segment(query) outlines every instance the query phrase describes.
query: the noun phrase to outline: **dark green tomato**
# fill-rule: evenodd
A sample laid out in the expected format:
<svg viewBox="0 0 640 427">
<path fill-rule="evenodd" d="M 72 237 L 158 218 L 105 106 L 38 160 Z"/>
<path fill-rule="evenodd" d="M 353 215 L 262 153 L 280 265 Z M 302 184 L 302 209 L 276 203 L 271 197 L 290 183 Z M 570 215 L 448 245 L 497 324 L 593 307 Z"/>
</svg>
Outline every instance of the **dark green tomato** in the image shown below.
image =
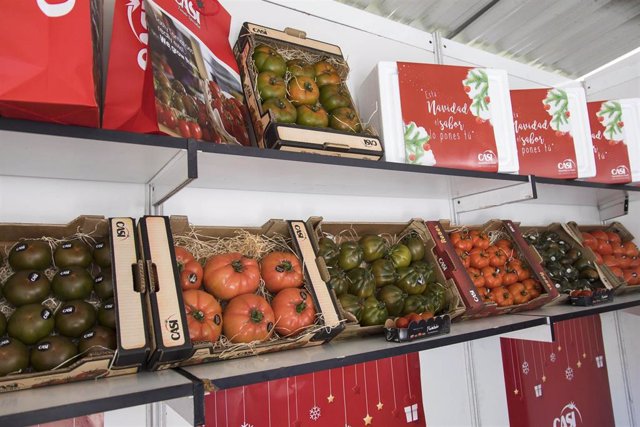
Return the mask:
<svg viewBox="0 0 640 427">
<path fill-rule="evenodd" d="M 0 336 L 2 336 L 5 334 L 7 327 L 7 320 L 5 316 L 1 311 L 0 313 Z"/>
<path fill-rule="evenodd" d="M 24 370 L 29 366 L 29 349 L 21 342 L 16 339 L 10 338 L 2 338 L 0 341 L 0 376 L 4 376 L 8 374 Z"/>
<path fill-rule="evenodd" d="M 571 259 L 571 263 L 575 262 L 580 258 L 582 257 L 582 251 L 577 248 L 573 248 L 566 252 L 565 258 Z"/>
<path fill-rule="evenodd" d="M 386 254 L 387 248 L 387 243 L 382 237 L 375 235 L 365 235 L 359 239 L 359 244 L 363 251 L 363 260 L 370 263 L 381 258 Z"/>
<path fill-rule="evenodd" d="M 50 294 L 51 286 L 49 280 L 43 273 L 35 271 L 23 270 L 15 273 L 8 278 L 4 286 L 4 295 L 8 302 L 17 307 L 28 304 L 40 303 L 46 299 Z"/>
<path fill-rule="evenodd" d="M 398 277 L 395 285 L 410 295 L 417 295 L 423 293 L 427 286 L 427 282 L 425 278 L 425 274 L 412 267 L 402 267 L 397 269 Z"/>
<path fill-rule="evenodd" d="M 274 120 L 278 123 L 295 123 L 297 119 L 297 110 L 287 99 L 283 98 L 274 98 L 264 101 L 262 105 L 263 112 L 271 111 L 273 115 Z"/>
<path fill-rule="evenodd" d="M 104 270 L 95 277 L 94 282 L 94 290 L 96 294 L 99 298 L 104 299 L 112 298 L 114 295 L 114 288 L 113 284 L 112 275 L 109 270 Z"/>
<path fill-rule="evenodd" d="M 595 269 L 595 267 L 592 261 L 591 261 L 586 258 L 579 258 L 573 265 L 574 267 L 580 271 L 581 271 L 587 268 Z"/>
<path fill-rule="evenodd" d="M 349 287 L 348 292 L 353 295 L 357 296 L 361 298 L 366 298 L 373 295 L 376 289 L 376 285 L 374 277 L 371 271 L 368 269 L 358 267 L 349 271 L 347 275 L 349 282 Z"/>
<path fill-rule="evenodd" d="M 110 243 L 108 239 L 97 242 L 94 247 L 93 255 L 93 259 L 96 264 L 103 269 L 111 267 L 111 248 Z"/>
<path fill-rule="evenodd" d="M 397 278 L 396 270 L 391 261 L 386 259 L 377 259 L 371 266 L 371 270 L 374 276 L 375 281 L 377 287 L 381 287 L 394 284 Z"/>
<path fill-rule="evenodd" d="M 391 247 L 387 256 L 393 263 L 396 268 L 407 267 L 410 265 L 412 257 L 411 258 L 411 253 L 408 247 L 402 244 L 396 244 Z"/>
<path fill-rule="evenodd" d="M 317 105 L 301 105 L 297 107 L 297 118 L 296 123 L 303 126 L 316 127 L 327 127 L 329 122 L 329 118 L 327 113 L 321 106 Z"/>
<path fill-rule="evenodd" d="M 348 292 L 350 282 L 349 281 L 344 271 L 338 267 L 334 267 L 329 269 L 330 277 L 328 284 L 330 288 L 334 290 L 336 296 L 340 296 Z"/>
<path fill-rule="evenodd" d="M 580 272 L 575 268 L 571 266 L 565 266 L 563 270 L 563 277 L 570 281 L 574 281 L 578 279 L 579 278 Z"/>
<path fill-rule="evenodd" d="M 274 51 L 266 52 L 262 51 L 257 53 L 254 51 L 253 59 L 254 59 L 256 67 L 260 73 L 267 71 L 271 71 L 280 77 L 284 77 L 286 70 L 286 63 L 282 57 L 278 53 Z"/>
<path fill-rule="evenodd" d="M 72 240 L 74 241 L 63 242 L 57 246 L 54 252 L 54 261 L 56 266 L 61 269 L 74 266 L 86 268 L 91 264 L 93 260 L 89 246 L 80 240 Z"/>
<path fill-rule="evenodd" d="M 350 294 L 344 294 L 339 297 L 339 301 L 341 306 L 344 311 L 350 313 L 360 322 L 362 318 L 363 305 L 364 301 L 363 299 Z"/>
<path fill-rule="evenodd" d="M 447 301 L 446 296 L 445 288 L 439 283 L 430 283 L 422 295 L 426 298 L 425 307 L 426 309 L 435 315 L 438 314 L 446 308 Z"/>
<path fill-rule="evenodd" d="M 334 241 L 326 237 L 321 237 L 318 242 L 318 255 L 323 258 L 327 266 L 335 266 L 338 261 L 339 252 L 339 248 Z"/>
<path fill-rule="evenodd" d="M 434 280 L 435 275 L 433 267 L 430 263 L 423 261 L 413 261 L 410 266 L 416 270 L 424 275 L 424 280 L 428 283 Z"/>
<path fill-rule="evenodd" d="M 260 97 L 263 100 L 274 98 L 286 98 L 286 85 L 283 78 L 270 71 L 266 71 L 259 74 L 257 80 L 257 86 Z"/>
<path fill-rule="evenodd" d="M 52 252 L 49 244 L 41 240 L 25 240 L 15 244 L 10 251 L 8 257 L 9 264 L 14 271 L 29 270 L 43 271 L 52 266 Z"/>
<path fill-rule="evenodd" d="M 79 299 L 85 299 L 89 297 L 93 289 L 93 279 L 86 269 L 79 267 L 72 267 L 59 271 L 54 277 L 52 281 L 52 289 L 55 296 L 61 300 L 64 301 Z"/>
<path fill-rule="evenodd" d="M 378 301 L 375 297 L 371 296 L 366 298 L 364 302 L 362 320 L 361 318 L 360 325 L 365 326 L 382 325 L 386 320 L 389 316 L 385 303 Z"/>
<path fill-rule="evenodd" d="M 348 271 L 357 267 L 362 263 L 363 259 L 363 253 L 362 249 L 357 242 L 348 241 L 341 244 L 339 248 L 338 262 L 338 266 L 344 270 Z"/>
<path fill-rule="evenodd" d="M 384 303 L 387 309 L 390 316 L 399 316 L 402 312 L 404 306 L 404 302 L 408 295 L 404 291 L 397 287 L 393 285 L 388 285 L 383 287 L 379 290 L 377 295 L 378 299 Z"/>
<path fill-rule="evenodd" d="M 112 329 L 116 329 L 116 320 L 115 305 L 113 299 L 108 300 L 103 302 L 101 306 L 98 311 L 98 323 L 102 326 L 104 326 Z"/>
<path fill-rule="evenodd" d="M 411 313 L 422 313 L 425 309 L 423 301 L 418 295 L 409 295 L 404 301 L 404 305 L 402 311 L 402 316 L 407 315 Z"/>
<path fill-rule="evenodd" d="M 47 336 L 53 331 L 55 323 L 53 313 L 47 308 L 39 304 L 29 304 L 17 308 L 8 320 L 7 331 L 10 336 L 19 340 L 23 343 L 29 345 L 34 344 L 43 338 Z"/>
<path fill-rule="evenodd" d="M 320 96 L 319 98 L 320 102 L 326 110 L 330 112 L 338 108 L 347 107 L 351 107 L 351 101 L 349 93 L 344 86 L 337 84 L 328 84 L 320 87 Z"/>
<path fill-rule="evenodd" d="M 422 261 L 425 257 L 425 252 L 426 254 L 424 242 L 418 237 L 409 237 L 403 240 L 403 244 L 408 247 L 411 254 L 411 259 L 413 262 L 418 261 Z"/>
<path fill-rule="evenodd" d="M 293 77 L 298 77 L 305 76 L 315 78 L 316 73 L 314 68 L 312 64 L 309 64 L 303 61 L 298 59 L 287 61 L 286 66 L 287 64 L 287 70 L 291 75 Z"/>
<path fill-rule="evenodd" d="M 33 368 L 37 371 L 45 371 L 65 367 L 74 362 L 70 360 L 78 354 L 76 345 L 68 338 L 63 336 L 58 335 L 48 337 L 39 341 L 33 349 L 31 353 L 30 361 Z"/>
<path fill-rule="evenodd" d="M 90 304 L 81 300 L 74 300 L 62 304 L 55 315 L 55 324 L 56 330 L 61 334 L 73 338 L 77 338 L 94 325 L 97 317 L 95 308 Z"/>
<path fill-rule="evenodd" d="M 362 125 L 357 114 L 354 109 L 347 107 L 341 107 L 332 110 L 330 113 L 330 121 L 329 126 L 333 129 L 345 132 L 349 132 L 358 133 L 362 131 Z"/>
<path fill-rule="evenodd" d="M 87 351 L 93 351 L 98 352 L 103 351 L 106 349 L 115 350 L 117 345 L 115 332 L 111 329 L 103 326 L 96 325 L 89 330 L 82 334 L 78 343 L 78 349 L 79 353 L 83 353 Z"/>
<path fill-rule="evenodd" d="M 579 278 L 588 280 L 592 282 L 599 279 L 599 275 L 597 271 L 595 269 L 591 268 L 584 268 L 583 270 L 579 272 Z"/>
</svg>

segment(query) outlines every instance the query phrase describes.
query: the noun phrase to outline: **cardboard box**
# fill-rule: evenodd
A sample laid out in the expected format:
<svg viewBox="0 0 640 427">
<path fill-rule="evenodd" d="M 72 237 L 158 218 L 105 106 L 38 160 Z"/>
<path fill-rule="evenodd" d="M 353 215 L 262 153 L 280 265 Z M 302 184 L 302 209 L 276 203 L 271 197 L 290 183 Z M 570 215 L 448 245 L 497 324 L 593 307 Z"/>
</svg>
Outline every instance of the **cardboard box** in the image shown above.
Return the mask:
<svg viewBox="0 0 640 427">
<path fill-rule="evenodd" d="M 484 302 L 478 293 L 477 289 L 465 268 L 462 261 L 455 251 L 454 247 L 449 238 L 449 232 L 459 230 L 464 227 L 450 225 L 449 221 L 427 221 L 426 226 L 436 242 L 434 253 L 443 267 L 447 277 L 453 279 L 457 286 L 466 308 L 463 318 L 474 318 L 529 310 L 540 307 L 557 298 L 558 294 L 550 279 L 540 264 L 540 260 L 534 253 L 530 251 L 528 245 L 524 240 L 518 226 L 509 220 L 492 220 L 482 225 L 464 226 L 468 231 L 477 230 L 487 232 L 502 232 L 505 238 L 511 240 L 520 260 L 531 269 L 532 277 L 538 280 L 543 287 L 543 291 L 540 296 L 526 303 L 507 307 L 498 307 L 494 302 Z"/>
<path fill-rule="evenodd" d="M 154 324 L 166 325 L 165 319 L 175 320 L 173 330 L 178 332 L 181 339 L 173 342 L 165 330 L 156 334 L 156 347 L 150 363 L 152 369 L 164 369 L 172 367 L 192 365 L 218 360 L 236 358 L 321 344 L 330 340 L 338 334 L 344 327 L 338 316 L 334 300 L 330 296 L 317 268 L 304 222 L 298 221 L 270 220 L 261 227 L 235 227 L 191 226 L 185 216 L 174 216 L 170 219 L 165 217 L 145 217 L 141 222 L 146 222 L 149 229 L 144 235 L 149 235 L 148 231 L 155 227 L 159 238 L 145 242 L 145 249 L 151 258 L 147 259 L 159 272 L 160 290 L 151 301 L 154 317 Z M 276 339 L 253 344 L 236 344 L 231 348 L 223 346 L 220 341 L 215 343 L 191 342 L 182 301 L 179 276 L 174 253 L 174 238 L 179 239 L 193 232 L 203 241 L 237 236 L 239 230 L 258 236 L 262 235 L 271 238 L 277 235 L 287 240 L 293 251 L 303 264 L 305 286 L 311 295 L 321 319 L 312 333 L 302 334 L 290 338 L 280 337 Z M 168 271 L 160 273 L 159 266 Z"/>
<path fill-rule="evenodd" d="M 445 285 L 449 306 L 446 313 L 452 320 L 460 315 L 466 310 L 454 282 L 447 277 L 442 269 L 438 259 L 433 254 L 432 249 L 435 244 L 426 229 L 422 220 L 414 219 L 406 223 L 362 223 L 328 222 L 323 221 L 321 217 L 310 217 L 307 222 L 309 232 L 315 251 L 316 261 L 326 281 L 329 281 L 329 273 L 323 258 L 317 255 L 318 251 L 318 239 L 326 233 L 336 236 L 341 236 L 342 241 L 354 240 L 348 236 L 361 236 L 370 234 L 401 237 L 410 233 L 414 233 L 421 237 L 425 244 L 425 260 L 433 266 L 435 281 Z M 337 339 L 347 339 L 357 336 L 363 336 L 375 334 L 384 334 L 384 325 L 372 326 L 360 326 L 355 319 L 344 311 L 338 302 L 341 318 L 346 319 L 346 328 Z M 335 293 L 331 289 L 331 293 L 336 300 Z"/>
<path fill-rule="evenodd" d="M 585 248 L 579 240 L 574 235 L 567 224 L 555 223 L 545 226 L 520 226 L 521 233 L 526 236 L 532 233 L 542 233 L 546 231 L 552 231 L 556 233 L 574 248 L 579 248 L 582 252 L 582 258 L 585 258 L 592 262 L 596 270 L 605 289 L 610 290 L 619 285 L 619 283 L 611 282 L 610 278 L 597 262 L 594 254 L 589 248 Z M 561 293 L 551 304 L 565 303 L 569 298 L 569 293 Z M 542 257 L 533 245 L 529 245 L 529 249 L 535 254 L 542 264 Z M 554 283 L 554 285 L 559 292 L 559 285 Z M 548 270 L 545 270 L 553 282 L 552 276 L 548 274 Z"/>
<path fill-rule="evenodd" d="M 338 46 L 307 38 L 304 32 L 287 28 L 283 31 L 245 22 L 240 32 L 234 51 L 239 66 L 243 89 L 251 117 L 256 145 L 262 148 L 272 148 L 284 151 L 304 152 L 343 157 L 379 160 L 383 155 L 383 148 L 380 140 L 374 130 L 365 128 L 363 132 L 358 133 L 344 132 L 326 128 L 319 129 L 293 124 L 276 123 L 270 111 L 263 111 L 257 90 L 254 85 L 257 79 L 252 57 L 256 45 L 263 44 L 279 49 L 297 50 L 318 58 L 329 58 L 339 65 L 336 69 L 344 82 L 349 71 L 341 50 Z M 352 99 L 351 104 L 358 113 Z"/>
<path fill-rule="evenodd" d="M 137 245 L 134 225 L 135 221 L 131 218 L 112 218 L 108 220 L 99 216 L 81 216 L 67 224 L 58 225 L 50 224 L 31 224 L 9 223 L 0 224 L 0 254 L 7 267 L 6 272 L 10 272 L 6 258 L 13 245 L 23 239 L 40 239 L 44 237 L 59 240 L 70 240 L 77 234 L 85 235 L 89 239 L 109 241 L 111 245 L 111 270 L 114 286 L 114 296 L 116 317 L 117 352 L 107 350 L 80 358 L 68 367 L 52 371 L 28 372 L 0 377 L 0 392 L 10 391 L 96 378 L 137 373 L 142 368 L 146 360 L 150 346 L 143 306 L 144 294 L 146 287 Z M 3 306 L 10 307 L 9 303 L 1 299 Z"/>
<path fill-rule="evenodd" d="M 619 234 L 623 243 L 634 241 L 634 235 L 619 222 L 613 222 L 607 226 L 599 225 L 579 225 L 573 221 L 566 224 L 566 229 L 573 235 L 575 239 L 581 242 L 589 252 L 593 253 L 592 250 L 584 245 L 584 239 L 581 232 L 591 232 L 597 230 L 601 230 L 607 232 L 613 232 Z M 598 264 L 599 269 L 607 279 L 616 293 L 624 293 L 629 291 L 640 290 L 640 285 L 629 286 L 622 278 L 617 277 L 607 265 L 602 264 Z"/>
</svg>

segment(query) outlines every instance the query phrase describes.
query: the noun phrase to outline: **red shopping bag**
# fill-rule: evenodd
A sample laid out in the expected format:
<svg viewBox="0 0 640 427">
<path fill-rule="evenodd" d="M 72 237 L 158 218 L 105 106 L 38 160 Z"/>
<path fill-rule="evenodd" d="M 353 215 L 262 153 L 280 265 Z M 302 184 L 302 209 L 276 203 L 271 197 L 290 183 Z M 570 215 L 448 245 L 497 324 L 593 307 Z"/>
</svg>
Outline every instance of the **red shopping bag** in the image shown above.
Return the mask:
<svg viewBox="0 0 640 427">
<path fill-rule="evenodd" d="M 99 66 L 100 57 L 98 47 L 101 42 L 102 5 L 100 1 L 56 0 L 42 0 L 22 1 L 0 0 L 0 116 L 23 119 L 96 127 L 100 125 L 99 94 L 100 81 Z"/>
<path fill-rule="evenodd" d="M 231 17 L 216 0 L 146 0 L 116 0 L 103 122 L 105 128 L 145 133 L 161 133 L 216 142 L 250 145 L 245 121 L 246 116 L 237 66 L 228 39 Z"/>
</svg>

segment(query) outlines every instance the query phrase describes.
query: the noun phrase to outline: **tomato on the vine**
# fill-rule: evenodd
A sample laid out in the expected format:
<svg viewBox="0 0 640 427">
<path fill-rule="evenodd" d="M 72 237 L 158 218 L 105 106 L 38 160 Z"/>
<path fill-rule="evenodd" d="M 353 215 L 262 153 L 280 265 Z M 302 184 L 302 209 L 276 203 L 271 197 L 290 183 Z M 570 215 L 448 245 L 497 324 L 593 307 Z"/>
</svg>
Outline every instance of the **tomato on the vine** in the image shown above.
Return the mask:
<svg viewBox="0 0 640 427">
<path fill-rule="evenodd" d="M 175 129 L 178 123 L 178 121 L 176 118 L 175 114 L 171 108 L 167 107 L 164 112 L 164 123 L 167 127 L 171 129 Z"/>
<path fill-rule="evenodd" d="M 185 138 L 190 138 L 191 134 L 189 125 L 188 121 L 184 119 L 180 119 L 178 122 L 178 129 L 181 136 Z"/>
<path fill-rule="evenodd" d="M 189 122 L 188 124 L 191 137 L 200 140 L 203 136 L 203 132 L 199 124 L 195 122 Z"/>
</svg>

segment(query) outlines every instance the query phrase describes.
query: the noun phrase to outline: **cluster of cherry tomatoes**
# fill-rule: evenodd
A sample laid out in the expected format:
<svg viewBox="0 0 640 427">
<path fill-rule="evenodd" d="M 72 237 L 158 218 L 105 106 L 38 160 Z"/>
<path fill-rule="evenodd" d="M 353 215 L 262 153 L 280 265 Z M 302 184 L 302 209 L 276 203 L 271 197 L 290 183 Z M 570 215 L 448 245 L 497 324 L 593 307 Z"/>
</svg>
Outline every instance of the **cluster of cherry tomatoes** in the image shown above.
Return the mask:
<svg viewBox="0 0 640 427">
<path fill-rule="evenodd" d="M 611 231 L 607 232 L 600 230 L 594 230 L 590 232 L 582 232 L 584 245 L 592 249 L 595 254 L 597 263 L 606 265 L 612 272 L 617 277 L 624 280 L 630 286 L 640 285 L 640 252 L 636 244 L 631 241 L 623 242 L 619 234 Z"/>
<path fill-rule="evenodd" d="M 208 258 L 203 266 L 186 248 L 175 246 L 176 259 L 180 273 L 180 281 L 190 337 L 195 342 L 216 342 L 222 333 L 231 343 L 248 343 L 268 340 L 275 332 L 282 336 L 291 336 L 301 332 L 316 321 L 316 312 L 311 295 L 303 286 L 303 275 L 301 263 L 293 253 L 276 251 L 267 254 L 259 261 L 236 252 L 214 255 Z M 269 294 L 271 301 L 259 294 L 259 288 L 262 281 Z"/>
<path fill-rule="evenodd" d="M 395 326 L 400 329 L 404 328 L 408 328 L 411 323 L 416 323 L 422 320 L 427 320 L 434 317 L 434 314 L 428 311 L 426 311 L 419 314 L 415 313 L 410 313 L 402 317 L 398 317 L 395 321 Z"/>
<path fill-rule="evenodd" d="M 542 287 L 532 274 L 529 268 L 519 259 L 511 241 L 504 239 L 499 240 L 492 244 L 488 235 L 480 230 L 463 230 L 450 233 L 449 237 L 467 272 L 476 287 L 478 292 L 485 302 L 493 302 L 502 307 L 523 304 L 539 296 L 542 291 Z"/>
</svg>

